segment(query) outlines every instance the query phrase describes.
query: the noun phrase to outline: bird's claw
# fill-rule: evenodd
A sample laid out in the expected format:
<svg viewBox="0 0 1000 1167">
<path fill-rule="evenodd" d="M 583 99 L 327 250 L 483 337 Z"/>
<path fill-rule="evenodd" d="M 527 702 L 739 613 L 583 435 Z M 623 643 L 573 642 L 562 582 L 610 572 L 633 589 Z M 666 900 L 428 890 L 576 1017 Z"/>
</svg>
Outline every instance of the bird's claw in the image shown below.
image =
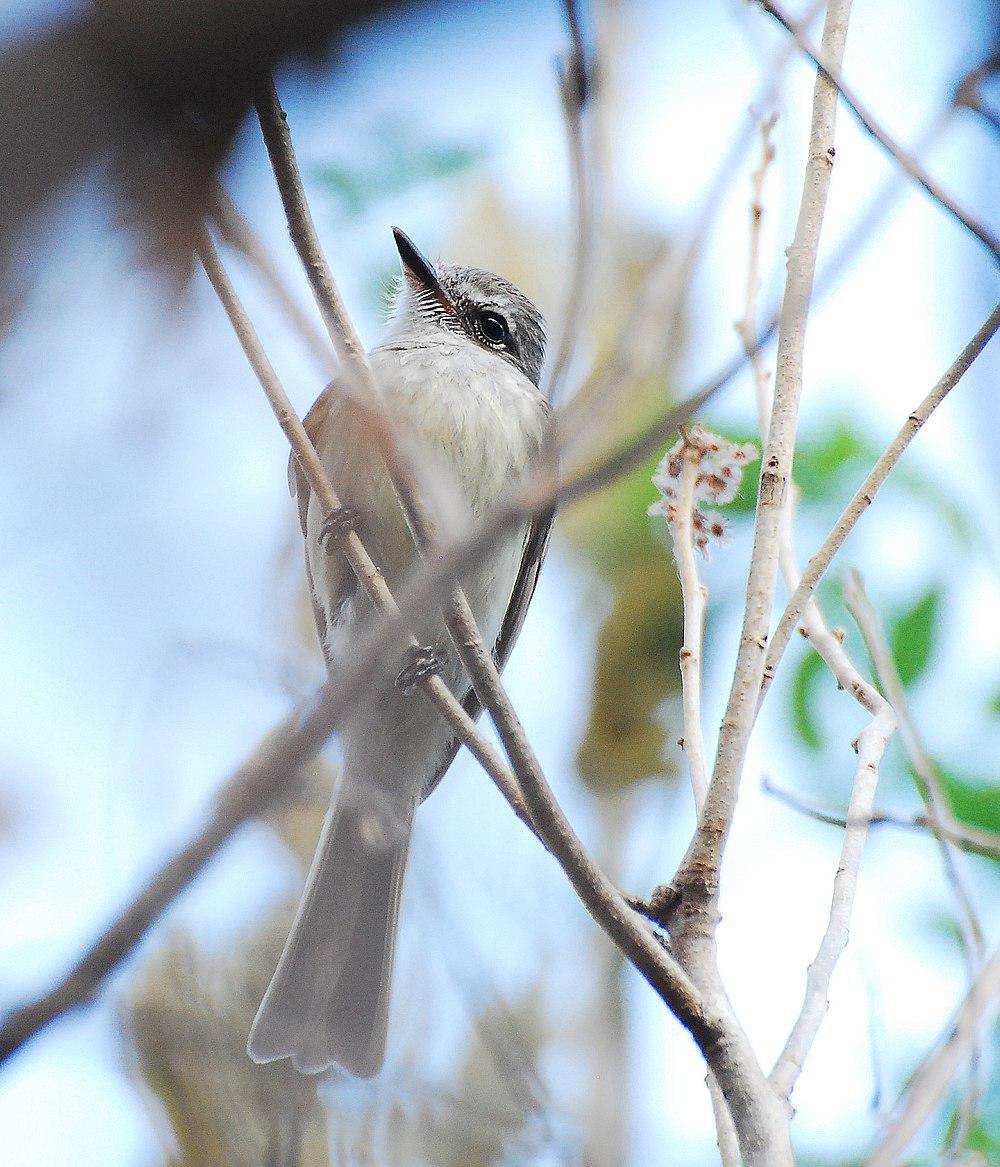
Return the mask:
<svg viewBox="0 0 1000 1167">
<path fill-rule="evenodd" d="M 355 527 L 359 516 L 356 508 L 344 504 L 330 511 L 324 520 L 318 536 L 318 541 L 328 554 L 332 554 L 344 539 Z"/>
<path fill-rule="evenodd" d="M 444 658 L 432 646 L 412 645 L 406 649 L 404 657 L 405 663 L 396 678 L 395 684 L 404 694 L 408 694 L 416 685 L 432 676 L 440 674 L 444 665 Z"/>
</svg>

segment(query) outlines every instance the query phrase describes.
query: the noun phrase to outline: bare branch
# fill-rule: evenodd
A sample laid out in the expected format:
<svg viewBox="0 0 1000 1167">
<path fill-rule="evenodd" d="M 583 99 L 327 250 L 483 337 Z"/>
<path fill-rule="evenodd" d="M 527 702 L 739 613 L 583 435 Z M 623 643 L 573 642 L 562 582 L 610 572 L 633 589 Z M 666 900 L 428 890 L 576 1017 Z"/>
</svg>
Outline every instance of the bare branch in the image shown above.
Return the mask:
<svg viewBox="0 0 1000 1167">
<path fill-rule="evenodd" d="M 804 1000 L 798 1017 L 771 1074 L 771 1083 L 785 1097 L 789 1097 L 801 1072 L 829 1006 L 829 987 L 837 962 L 847 945 L 860 865 L 872 815 L 880 762 L 896 724 L 895 712 L 886 700 L 858 674 L 839 641 L 827 629 L 816 611 L 811 637 L 841 684 L 872 714 L 872 719 L 856 740 L 857 766 L 845 824 L 844 838 L 835 878 L 829 921 L 816 957 L 808 969 Z"/>
<path fill-rule="evenodd" d="M 780 325 L 773 411 L 762 460 L 761 481 L 740 646 L 731 691 L 721 729 L 718 749 L 704 814 L 673 884 L 680 895 L 705 909 L 696 914 L 680 911 L 677 918 L 697 923 L 685 925 L 692 946 L 707 954 L 716 922 L 719 872 L 726 839 L 732 822 L 748 738 L 754 722 L 756 698 L 760 688 L 776 582 L 781 529 L 792 465 L 799 400 L 802 389 L 805 335 L 821 227 L 833 162 L 833 139 L 837 101 L 836 89 L 823 74 L 816 76 L 809 151 L 798 220 L 791 248 Z M 851 0 L 831 0 L 827 7 L 823 36 L 824 51 L 836 62 L 843 58 Z"/>
<path fill-rule="evenodd" d="M 871 808 L 878 775 L 878 764 L 894 724 L 891 709 L 877 691 L 858 672 L 839 638 L 830 630 L 816 601 L 811 601 L 803 614 L 803 630 L 840 685 L 874 716 L 871 723 L 858 740 L 859 763 L 851 801 L 852 812 L 835 881 L 830 921 L 819 951 L 808 972 L 806 989 L 800 1013 L 771 1075 L 771 1082 L 782 1097 L 789 1098 L 827 1010 L 829 984 L 837 961 L 846 944 L 860 862 L 868 828 L 867 815 Z M 767 169 L 774 156 L 769 137 L 773 121 L 761 124 L 761 162 L 753 177 L 753 197 L 751 203 L 751 239 L 745 312 L 737 327 L 753 369 L 761 434 L 770 432 L 772 418 L 767 376 L 758 357 L 751 350 L 756 324 L 757 267 L 763 210 L 762 191 Z M 793 505 L 797 488 L 790 480 L 778 531 L 778 561 L 786 589 L 791 593 L 800 579 L 793 538 Z M 863 759 L 862 746 L 868 753 Z"/>
<path fill-rule="evenodd" d="M 1000 835 L 990 832 L 961 825 L 950 826 L 943 823 L 940 831 L 943 836 L 961 850 L 1000 861 Z M 832 807 L 807 801 L 794 793 L 776 786 L 765 778 L 762 784 L 764 791 L 792 809 L 819 822 L 841 828 L 847 827 L 847 819 L 844 813 Z M 873 809 L 868 821 L 869 827 L 890 826 L 933 836 L 935 831 L 927 815 L 921 814 L 908 817 L 883 809 Z"/>
<path fill-rule="evenodd" d="M 147 883 L 57 983 L 41 997 L 9 1013 L 0 1028 L 0 1061 L 1 1065 L 57 1017 L 91 1000 L 106 977 L 131 955 L 150 928 L 243 825 L 295 791 L 301 772 L 322 748 L 332 729 L 330 703 L 317 701 L 277 726 L 259 745 L 226 783 L 205 826 L 148 881 Z"/>
<path fill-rule="evenodd" d="M 1000 1008 L 1000 949 L 997 949 L 983 967 L 934 1051 L 929 1055 L 911 1078 L 903 1106 L 884 1134 L 878 1146 L 865 1161 L 865 1167 L 896 1167 L 902 1161 L 909 1145 L 940 1105 L 958 1069 L 967 1061 L 981 1034 L 992 1021 Z"/>
<path fill-rule="evenodd" d="M 927 817 L 938 846 L 946 879 L 957 904 L 963 951 L 970 986 L 974 981 L 984 950 L 984 936 L 977 912 L 945 833 L 945 817 L 953 821 L 939 777 L 924 747 L 909 708 L 904 688 L 882 625 L 867 594 L 859 573 L 851 571 L 845 591 L 845 601 L 857 624 L 873 662 L 883 690 L 891 701 L 900 720 L 901 736 L 912 765 L 916 784 L 927 809 Z M 969 1085 L 964 1094 L 952 1137 L 952 1145 L 961 1146 L 974 1119 L 979 1097 L 979 1073 L 981 1050 L 975 1044 L 970 1054 Z"/>
<path fill-rule="evenodd" d="M 971 340 L 930 392 L 909 416 L 892 442 L 877 462 L 819 549 L 809 561 L 772 637 L 765 667 L 758 705 L 762 702 L 791 634 L 815 589 L 833 558 L 862 514 L 872 503 L 876 494 L 905 450 L 933 412 L 961 379 L 1000 327 L 1000 304 L 998 304 Z"/>
<path fill-rule="evenodd" d="M 594 217 L 595 213 L 594 170 L 589 164 L 585 130 L 585 109 L 590 99 L 595 81 L 595 64 L 589 60 L 583 38 L 576 0 L 566 0 L 565 8 L 570 36 L 570 46 L 564 58 L 558 61 L 560 101 L 565 123 L 570 166 L 570 183 L 574 198 L 574 237 L 572 261 L 568 273 L 568 288 L 562 320 L 560 342 L 548 381 L 546 395 L 551 402 L 557 401 L 563 387 L 587 320 L 594 275 Z"/>
<path fill-rule="evenodd" d="M 848 88 L 841 75 L 841 60 L 832 56 L 821 47 L 817 49 L 810 42 L 806 31 L 773 0 L 758 0 L 762 8 L 778 21 L 795 39 L 804 53 L 810 58 L 820 71 L 837 89 L 855 118 L 912 179 L 920 185 L 945 211 L 983 244 L 996 262 L 1000 264 L 1000 242 L 989 229 L 965 210 L 927 174 L 917 157 L 900 146 L 879 124 L 853 91 Z"/>
<path fill-rule="evenodd" d="M 857 624 L 872 660 L 880 685 L 893 706 L 900 723 L 900 736 L 913 768 L 916 784 L 927 809 L 924 821 L 936 838 L 941 852 L 944 869 L 958 906 L 966 950 L 973 961 L 983 955 L 984 934 L 969 892 L 956 866 L 948 844 L 949 837 L 959 827 L 952 814 L 939 776 L 925 748 L 910 709 L 905 690 L 882 625 L 867 594 L 862 578 L 855 570 L 848 574 L 845 601 Z"/>
<path fill-rule="evenodd" d="M 741 1167 L 742 1160 L 740 1154 L 739 1141 L 733 1124 L 733 1120 L 724 1096 L 713 1074 L 710 1071 L 706 1078 L 706 1084 L 709 1090 L 716 1130 L 717 1145 L 719 1151 L 721 1167 Z"/>
<path fill-rule="evenodd" d="M 242 254 L 257 273 L 292 328 L 304 342 L 318 368 L 328 377 L 336 367 L 336 358 L 330 344 L 291 291 L 264 244 L 224 190 L 219 186 L 212 213 L 222 238 Z"/>
<path fill-rule="evenodd" d="M 695 554 L 693 518 L 695 505 L 694 493 L 700 469 L 698 452 L 685 445 L 682 453 L 683 465 L 679 479 L 675 521 L 670 526 L 682 591 L 684 634 L 680 655 L 684 718 L 683 746 L 688 763 L 697 816 L 702 813 L 707 793 L 708 781 L 702 722 L 701 681 L 701 659 L 705 612 L 708 594 L 699 577 Z"/>
</svg>

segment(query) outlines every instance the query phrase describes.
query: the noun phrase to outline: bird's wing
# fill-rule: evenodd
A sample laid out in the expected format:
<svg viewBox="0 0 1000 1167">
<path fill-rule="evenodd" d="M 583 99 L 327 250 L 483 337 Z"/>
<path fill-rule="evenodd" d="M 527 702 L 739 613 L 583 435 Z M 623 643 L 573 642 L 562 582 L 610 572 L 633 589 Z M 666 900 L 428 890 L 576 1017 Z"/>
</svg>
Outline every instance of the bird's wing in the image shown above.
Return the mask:
<svg viewBox="0 0 1000 1167">
<path fill-rule="evenodd" d="M 555 510 L 550 510 L 535 518 L 527 532 L 520 566 L 493 652 L 498 669 L 503 670 L 519 635 L 531 600 L 548 547 Z M 453 761 L 461 744 L 458 739 L 452 739 L 442 762 L 425 788 L 422 797 L 426 798 L 436 788 Z M 481 714 L 482 706 L 474 690 L 471 686 L 461 703 L 473 721 Z"/>
<path fill-rule="evenodd" d="M 321 393 L 303 420 L 305 430 L 315 448 L 319 451 L 324 429 L 328 437 L 336 427 L 337 415 L 343 412 L 344 398 L 335 380 Z M 289 491 L 296 501 L 303 536 L 307 535 L 307 518 L 311 492 L 310 486 L 294 452 L 289 457 L 288 472 Z M 327 622 L 324 610 L 317 600 L 307 551 L 305 557 L 307 578 L 311 603 L 320 644 L 328 665 L 332 664 L 327 644 Z M 338 609 L 354 590 L 356 577 L 344 562 L 336 608 Z M 333 426 L 328 425 L 332 420 Z"/>
</svg>

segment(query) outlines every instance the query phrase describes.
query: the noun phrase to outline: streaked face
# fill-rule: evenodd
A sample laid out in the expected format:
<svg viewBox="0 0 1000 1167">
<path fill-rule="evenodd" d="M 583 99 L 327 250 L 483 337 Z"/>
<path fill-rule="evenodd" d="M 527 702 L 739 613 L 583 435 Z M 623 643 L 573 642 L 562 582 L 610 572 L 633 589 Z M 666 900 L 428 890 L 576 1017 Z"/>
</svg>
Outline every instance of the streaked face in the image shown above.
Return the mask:
<svg viewBox="0 0 1000 1167">
<path fill-rule="evenodd" d="M 409 294 L 406 308 L 415 325 L 462 334 L 485 349 L 507 360 L 538 388 L 545 348 L 544 320 L 538 308 L 517 288 L 499 275 L 479 269 L 444 263 L 435 269 L 400 230 L 393 229 Z"/>
</svg>

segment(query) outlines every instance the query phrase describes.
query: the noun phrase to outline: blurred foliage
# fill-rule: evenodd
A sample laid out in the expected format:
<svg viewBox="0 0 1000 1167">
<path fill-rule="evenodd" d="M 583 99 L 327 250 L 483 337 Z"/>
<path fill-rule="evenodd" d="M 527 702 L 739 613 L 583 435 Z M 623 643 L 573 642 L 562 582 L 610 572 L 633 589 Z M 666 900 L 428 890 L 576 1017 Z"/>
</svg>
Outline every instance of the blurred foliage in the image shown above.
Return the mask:
<svg viewBox="0 0 1000 1167">
<path fill-rule="evenodd" d="M 791 691 L 791 704 L 793 725 L 802 743 L 814 751 L 822 749 L 825 741 L 819 722 L 817 709 L 818 693 L 821 683 L 828 680 L 825 664 L 819 654 L 810 649 L 800 659 L 793 675 Z"/>
<path fill-rule="evenodd" d="M 1000 834 L 1000 792 L 995 774 L 987 777 L 962 775 L 951 769 L 938 765 L 938 771 L 950 805 L 956 817 L 969 825 Z"/>
<path fill-rule="evenodd" d="M 681 733 L 678 721 L 671 722 L 669 699 L 680 693 L 678 656 L 683 638 L 683 616 L 678 578 L 663 520 L 647 517 L 647 506 L 658 496 L 651 479 L 659 454 L 598 494 L 575 503 L 560 516 L 560 528 L 611 595 L 611 609 L 599 630 L 590 713 L 577 760 L 581 776 L 595 791 L 613 790 L 654 777 L 672 779 L 678 774 L 676 762 L 666 754 L 667 744 Z M 620 266 L 602 291 L 597 367 L 610 355 L 611 345 L 650 257 L 662 243 L 639 234 L 622 242 L 616 253 Z M 608 445 L 623 439 L 661 411 L 669 397 L 669 371 L 666 366 L 629 386 L 601 435 Z"/>
<path fill-rule="evenodd" d="M 348 160 L 329 162 L 312 170 L 314 184 L 334 198 L 340 211 L 347 219 L 361 218 L 381 201 L 405 193 L 421 183 L 448 180 L 468 172 L 487 157 L 484 147 L 456 142 L 445 142 L 427 137 L 416 125 L 391 121 L 375 127 L 363 150 L 353 147 Z"/>
<path fill-rule="evenodd" d="M 891 625 L 890 643 L 894 660 L 903 686 L 909 686 L 916 682 L 928 667 L 934 647 L 943 592 L 939 587 L 933 587 L 916 600 L 913 605 L 896 617 Z"/>
<path fill-rule="evenodd" d="M 263 1162 L 284 1167 L 326 1167 L 329 1161 L 323 1109 L 316 1094 L 316 1079 L 301 1076 L 287 1061 L 257 1067 L 246 1055 L 246 1039 L 256 1008 L 273 971 L 293 915 L 292 905 L 286 904 L 246 941 L 224 956 L 205 953 L 190 936 L 178 934 L 166 943 L 135 979 L 128 994 L 125 1027 L 142 1084 L 158 1101 L 168 1121 L 170 1136 L 164 1148 L 174 1167 L 256 1167 Z"/>
<path fill-rule="evenodd" d="M 860 430 L 854 418 L 833 415 L 814 430 L 801 433 L 797 439 L 793 475 L 800 492 L 800 506 L 842 506 L 857 487 L 883 452 L 884 446 Z M 976 546 L 976 533 L 967 511 L 939 477 L 903 461 L 894 471 L 888 489 L 901 490 L 938 517 L 955 540 L 965 549 Z M 731 514 L 743 513 L 751 516 L 756 506 L 758 479 L 748 475 L 739 494 L 730 507 Z M 726 431 L 733 441 L 760 441 L 756 432 L 747 430 L 743 434 Z"/>
<path fill-rule="evenodd" d="M 465 1044 L 445 1080 L 427 1080 L 421 1032 L 400 1059 L 404 1067 L 394 1086 L 391 1065 L 377 1083 L 358 1083 L 335 1071 L 324 1077 L 303 1076 L 285 1060 L 258 1067 L 245 1054 L 251 1022 L 278 960 L 295 912 L 295 899 L 276 904 L 244 940 L 215 951 L 200 944 L 190 932 L 177 931 L 160 945 L 132 978 L 123 1005 L 123 1036 L 130 1065 L 143 1096 L 155 1102 L 165 1155 L 171 1167 L 317 1167 L 336 1162 L 378 1162 L 381 1167 L 489 1167 L 538 1161 L 576 1163 L 575 1143 L 555 1124 L 538 1066 L 549 1037 L 539 994 L 532 985 L 514 1002 L 505 999 L 486 1004 L 472 1017 Z M 319 835 L 334 776 L 331 766 L 318 761 L 299 790 L 302 796 L 267 815 L 267 824 L 298 861 L 304 877 Z"/>
</svg>

